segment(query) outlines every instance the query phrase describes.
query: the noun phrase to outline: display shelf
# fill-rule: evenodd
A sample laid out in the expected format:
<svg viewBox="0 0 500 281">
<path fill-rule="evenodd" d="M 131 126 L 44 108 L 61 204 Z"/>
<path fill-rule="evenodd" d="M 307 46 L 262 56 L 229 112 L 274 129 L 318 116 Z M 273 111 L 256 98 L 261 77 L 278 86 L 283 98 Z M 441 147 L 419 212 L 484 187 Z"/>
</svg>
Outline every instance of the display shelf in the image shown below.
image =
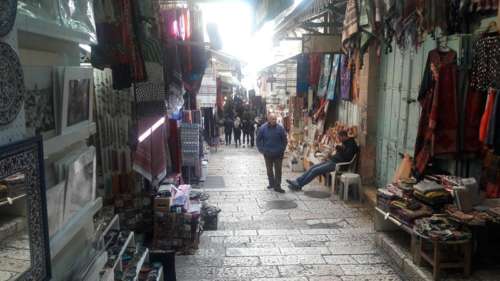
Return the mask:
<svg viewBox="0 0 500 281">
<path fill-rule="evenodd" d="M 73 42 L 85 44 L 96 44 L 96 38 L 94 38 L 87 33 L 71 29 L 63 26 L 56 23 L 30 17 L 19 12 L 16 19 L 18 30 L 35 34 L 41 35 L 46 37 L 53 38 Z"/>
<path fill-rule="evenodd" d="M 130 233 L 127 239 L 119 253 L 119 254 L 112 268 L 111 269 L 115 270 L 119 264 L 120 268 L 121 269 L 122 269 L 122 265 L 121 260 L 124 253 L 131 243 L 135 243 L 134 234 L 134 232 L 130 232 Z"/>
<path fill-rule="evenodd" d="M 108 260 L 108 255 L 106 251 L 105 251 L 98 254 L 96 256 L 86 269 L 79 275 L 81 277 L 76 278 L 76 280 L 87 281 L 92 281 L 99 280 L 99 276 L 100 270 L 104 267 Z"/>
<path fill-rule="evenodd" d="M 89 123 L 85 123 L 79 126 L 75 126 L 59 135 L 44 141 L 44 156 L 47 160 L 52 155 L 63 151 L 67 148 L 74 144 L 79 142 L 85 140 L 97 132 L 96 125 L 95 121 Z"/>
<path fill-rule="evenodd" d="M 24 198 L 26 195 L 27 194 L 23 194 L 15 197 L 9 198 L 11 197 L 7 197 L 7 200 L 3 201 L 0 202 L 0 207 L 6 205 L 11 205 L 17 200 Z"/>
<path fill-rule="evenodd" d="M 106 228 L 102 233 L 100 239 L 101 240 L 105 250 L 107 247 L 104 242 L 104 238 L 109 231 L 113 229 L 118 230 L 120 229 L 119 224 L 119 216 L 117 215 L 115 215 Z"/>
<path fill-rule="evenodd" d="M 51 256 L 53 258 L 66 246 L 85 225 L 85 221 L 91 221 L 94 215 L 101 209 L 103 205 L 102 198 L 98 198 L 92 202 L 90 202 L 77 213 L 67 222 L 64 225 L 58 232 L 54 234 L 50 240 L 50 244 Z"/>
<path fill-rule="evenodd" d="M 145 262 L 149 256 L 149 250 L 147 247 L 141 258 L 137 264 L 136 269 L 136 275 L 134 279 L 134 281 L 138 281 L 139 277 L 140 270 L 141 270 Z"/>
<path fill-rule="evenodd" d="M 164 280 L 163 271 L 163 266 L 161 266 L 159 270 L 159 273 L 156 281 L 162 281 Z"/>
</svg>

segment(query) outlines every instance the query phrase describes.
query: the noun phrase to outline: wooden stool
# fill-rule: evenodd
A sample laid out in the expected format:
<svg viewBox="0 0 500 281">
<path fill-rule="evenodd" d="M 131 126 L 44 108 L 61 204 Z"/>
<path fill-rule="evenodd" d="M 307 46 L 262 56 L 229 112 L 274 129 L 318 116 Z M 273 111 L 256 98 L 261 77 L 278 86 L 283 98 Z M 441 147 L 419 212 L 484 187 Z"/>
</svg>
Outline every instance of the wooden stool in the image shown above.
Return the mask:
<svg viewBox="0 0 500 281">
<path fill-rule="evenodd" d="M 415 261 L 417 265 L 422 266 L 422 259 L 429 263 L 433 268 L 433 277 L 436 281 L 440 279 L 440 274 L 442 269 L 448 269 L 459 268 L 463 270 L 465 277 L 469 276 L 471 272 L 471 243 L 470 239 L 458 241 L 437 241 L 418 235 L 419 239 L 417 248 L 417 252 L 415 256 L 416 260 Z M 445 248 L 454 248 L 454 250 L 459 249 L 462 255 L 453 255 L 459 259 L 457 259 L 452 261 L 443 259 L 443 256 Z M 424 249 L 424 242 L 432 245 L 432 253 L 426 253 Z"/>
</svg>

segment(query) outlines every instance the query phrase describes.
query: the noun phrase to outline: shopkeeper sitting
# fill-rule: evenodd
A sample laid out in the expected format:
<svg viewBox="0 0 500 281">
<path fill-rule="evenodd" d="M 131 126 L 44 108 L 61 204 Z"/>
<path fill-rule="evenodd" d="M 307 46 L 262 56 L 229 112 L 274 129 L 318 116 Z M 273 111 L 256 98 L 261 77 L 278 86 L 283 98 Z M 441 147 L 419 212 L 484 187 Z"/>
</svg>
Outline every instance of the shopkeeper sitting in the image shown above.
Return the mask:
<svg viewBox="0 0 500 281">
<path fill-rule="evenodd" d="M 337 163 L 350 162 L 353 158 L 358 152 L 358 146 L 353 138 L 348 136 L 347 131 L 340 131 L 338 134 L 339 141 L 343 144 L 336 146 L 335 150 L 335 154 L 332 155 L 329 160 L 326 160 L 325 162 L 314 165 L 301 176 L 294 180 L 287 180 L 289 189 L 296 191 L 301 190 L 303 186 L 307 185 L 309 183 L 315 178 L 320 175 L 329 173 L 335 170 Z"/>
</svg>

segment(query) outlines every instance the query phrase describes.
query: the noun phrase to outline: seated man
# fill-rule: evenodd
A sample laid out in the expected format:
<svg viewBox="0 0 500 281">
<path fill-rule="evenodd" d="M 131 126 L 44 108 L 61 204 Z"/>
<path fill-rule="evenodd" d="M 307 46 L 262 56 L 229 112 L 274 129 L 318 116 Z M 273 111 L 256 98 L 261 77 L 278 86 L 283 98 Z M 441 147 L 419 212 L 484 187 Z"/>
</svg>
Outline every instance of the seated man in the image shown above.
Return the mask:
<svg viewBox="0 0 500 281">
<path fill-rule="evenodd" d="M 353 158 L 358 152 L 358 147 L 354 139 L 349 137 L 347 131 L 341 131 L 337 134 L 342 145 L 336 147 L 336 152 L 331 158 L 331 159 L 319 164 L 314 165 L 307 171 L 302 175 L 295 180 L 287 180 L 289 189 L 294 190 L 301 190 L 303 186 L 309 183 L 316 177 L 320 175 L 328 173 L 334 171 L 337 163 L 350 162 Z"/>
</svg>

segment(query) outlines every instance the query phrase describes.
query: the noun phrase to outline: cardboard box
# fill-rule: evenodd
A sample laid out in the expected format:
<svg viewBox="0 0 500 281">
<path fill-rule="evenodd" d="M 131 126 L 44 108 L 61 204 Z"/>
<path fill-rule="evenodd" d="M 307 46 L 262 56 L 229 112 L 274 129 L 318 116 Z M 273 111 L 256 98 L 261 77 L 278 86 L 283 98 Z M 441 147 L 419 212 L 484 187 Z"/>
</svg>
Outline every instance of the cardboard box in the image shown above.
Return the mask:
<svg viewBox="0 0 500 281">
<path fill-rule="evenodd" d="M 154 199 L 154 209 L 158 211 L 161 209 L 162 210 L 169 210 L 170 208 L 171 198 L 169 197 L 158 197 Z"/>
</svg>

